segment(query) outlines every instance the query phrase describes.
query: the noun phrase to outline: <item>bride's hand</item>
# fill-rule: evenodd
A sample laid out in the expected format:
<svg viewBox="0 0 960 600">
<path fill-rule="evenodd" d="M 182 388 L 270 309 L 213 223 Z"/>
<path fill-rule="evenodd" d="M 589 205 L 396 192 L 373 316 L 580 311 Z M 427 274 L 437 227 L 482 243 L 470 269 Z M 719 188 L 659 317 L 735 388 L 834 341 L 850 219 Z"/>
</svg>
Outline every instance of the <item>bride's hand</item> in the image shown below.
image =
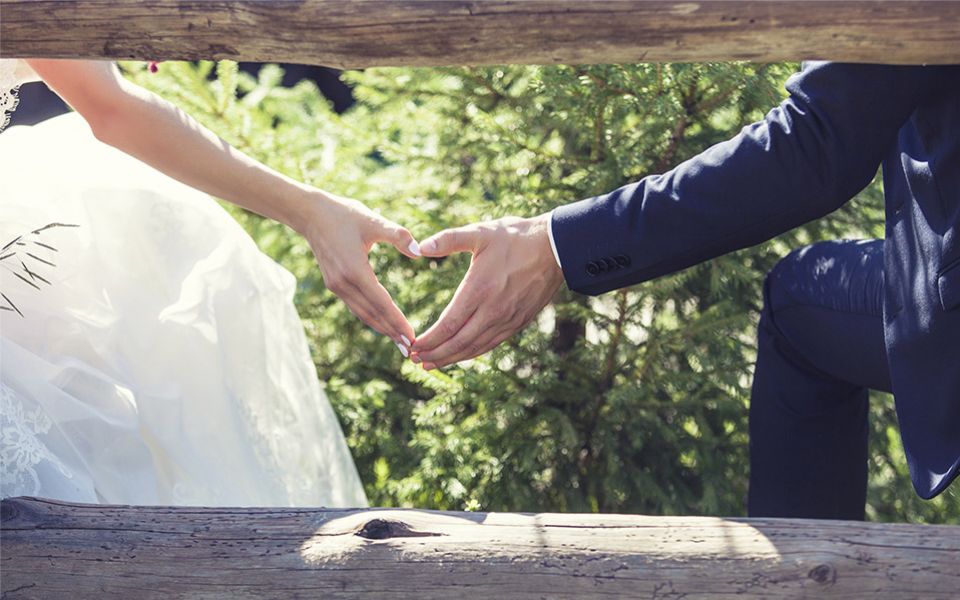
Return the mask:
<svg viewBox="0 0 960 600">
<path fill-rule="evenodd" d="M 301 231 L 310 244 L 320 268 L 326 287 L 343 300 L 351 311 L 366 324 L 394 341 L 404 356 L 408 356 L 410 346 L 415 340 L 414 330 L 375 275 L 367 257 L 376 242 L 387 242 L 409 258 L 421 257 L 417 242 L 407 229 L 381 216 L 358 201 L 340 197 L 324 192 L 314 192 L 310 201 L 311 208 Z"/>
</svg>

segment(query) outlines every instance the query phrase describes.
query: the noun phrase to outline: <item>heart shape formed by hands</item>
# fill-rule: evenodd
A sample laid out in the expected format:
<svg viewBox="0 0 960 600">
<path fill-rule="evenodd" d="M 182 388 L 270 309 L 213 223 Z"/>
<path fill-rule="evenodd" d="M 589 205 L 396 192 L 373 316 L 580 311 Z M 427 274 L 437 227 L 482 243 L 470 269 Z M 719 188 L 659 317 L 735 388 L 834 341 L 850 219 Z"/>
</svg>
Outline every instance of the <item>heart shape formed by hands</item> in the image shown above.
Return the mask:
<svg viewBox="0 0 960 600">
<path fill-rule="evenodd" d="M 312 248 L 328 289 L 341 298 L 352 312 L 370 327 L 393 340 L 402 354 L 429 370 L 476 357 L 488 351 L 528 324 L 550 300 L 563 281 L 563 274 L 550 246 L 550 213 L 531 218 L 508 217 L 441 231 L 418 243 L 407 229 L 387 219 L 355 200 L 327 195 L 322 206 L 306 219 L 302 231 Z M 367 258 L 372 246 L 379 242 L 389 243 L 409 258 L 441 257 L 460 252 L 472 252 L 471 265 L 449 304 L 435 323 L 419 336 L 377 278 Z"/>
</svg>

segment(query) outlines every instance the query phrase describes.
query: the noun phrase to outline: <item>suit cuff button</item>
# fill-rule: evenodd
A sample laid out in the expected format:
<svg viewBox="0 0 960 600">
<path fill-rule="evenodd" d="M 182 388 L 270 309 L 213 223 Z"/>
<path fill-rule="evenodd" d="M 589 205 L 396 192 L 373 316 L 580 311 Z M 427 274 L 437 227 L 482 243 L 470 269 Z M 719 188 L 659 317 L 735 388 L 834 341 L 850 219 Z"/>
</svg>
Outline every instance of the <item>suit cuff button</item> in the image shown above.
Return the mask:
<svg viewBox="0 0 960 600">
<path fill-rule="evenodd" d="M 621 267 L 628 267 L 631 263 L 630 257 L 624 254 L 618 254 L 615 258 L 617 264 Z"/>
<path fill-rule="evenodd" d="M 596 262 L 590 261 L 586 266 L 586 271 L 591 277 L 595 277 L 600 271 L 599 267 Z"/>
</svg>

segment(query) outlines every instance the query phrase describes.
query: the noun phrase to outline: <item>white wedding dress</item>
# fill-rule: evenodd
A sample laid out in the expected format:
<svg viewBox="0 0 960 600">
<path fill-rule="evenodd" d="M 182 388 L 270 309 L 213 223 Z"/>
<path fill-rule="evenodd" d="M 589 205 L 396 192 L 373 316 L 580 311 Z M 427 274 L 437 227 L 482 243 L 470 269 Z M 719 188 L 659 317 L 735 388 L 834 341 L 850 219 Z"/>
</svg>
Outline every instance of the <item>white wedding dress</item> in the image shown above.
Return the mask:
<svg viewBox="0 0 960 600">
<path fill-rule="evenodd" d="M 367 500 L 335 415 L 318 382 L 300 320 L 292 302 L 295 280 L 291 274 L 260 252 L 239 225 L 212 199 L 97 141 L 81 117 L 71 113 L 31 127 L 10 127 L 0 135 L 0 248 L 15 240 L 0 253 L 0 490 L 1 496 L 32 495 L 72 501 L 129 504 L 236 506 L 365 506 Z M 21 61 L 0 60 L 0 121 L 14 106 L 14 95 L 7 90 L 23 79 Z M 50 223 L 75 225 L 54 227 L 31 233 Z"/>
</svg>

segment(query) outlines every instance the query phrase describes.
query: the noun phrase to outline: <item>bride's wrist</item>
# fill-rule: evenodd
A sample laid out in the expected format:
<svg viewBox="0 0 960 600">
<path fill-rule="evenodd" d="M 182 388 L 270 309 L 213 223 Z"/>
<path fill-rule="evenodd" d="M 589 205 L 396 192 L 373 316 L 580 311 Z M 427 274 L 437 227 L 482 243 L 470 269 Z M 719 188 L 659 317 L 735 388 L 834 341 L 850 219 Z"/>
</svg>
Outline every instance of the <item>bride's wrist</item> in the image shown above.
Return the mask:
<svg viewBox="0 0 960 600">
<path fill-rule="evenodd" d="M 308 238 L 314 235 L 323 222 L 324 207 L 334 202 L 333 198 L 321 190 L 304 186 L 297 189 L 290 203 L 290 210 L 285 223 L 300 235 Z"/>
</svg>

